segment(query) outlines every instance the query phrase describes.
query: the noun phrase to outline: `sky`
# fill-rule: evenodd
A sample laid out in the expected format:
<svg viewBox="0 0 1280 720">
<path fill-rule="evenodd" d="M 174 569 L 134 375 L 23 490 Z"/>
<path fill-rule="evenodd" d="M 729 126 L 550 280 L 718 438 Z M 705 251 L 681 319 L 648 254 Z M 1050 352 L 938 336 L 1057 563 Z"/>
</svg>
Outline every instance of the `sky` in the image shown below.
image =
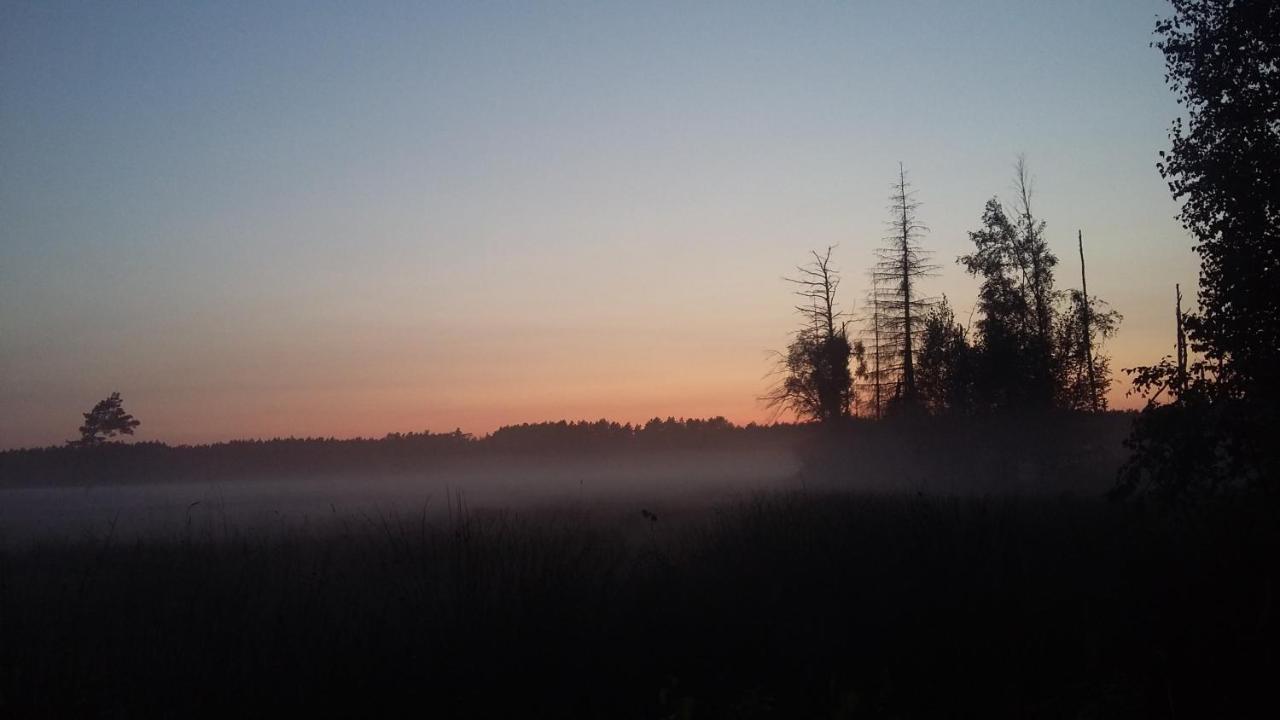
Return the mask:
<svg viewBox="0 0 1280 720">
<path fill-rule="evenodd" d="M 1078 287 L 1077 229 L 1084 233 L 1089 289 L 1125 315 L 1120 333 L 1106 348 L 1116 369 L 1154 361 L 1172 348 L 1174 283 L 1193 301 L 1198 264 L 1156 162 L 1178 107 L 1164 84 L 1162 56 L 1148 44 L 1164 1 L 512 3 L 184 2 L 72 3 L 12 1 L 0 4 L 0 448 L 57 444 L 75 435 L 83 412 L 115 390 L 141 423 L 137 439 L 184 443 L 271 436 L 376 436 L 395 431 L 489 431 L 501 425 L 542 420 L 722 415 L 738 422 L 764 419 L 772 351 L 784 348 L 797 321 L 784 277 L 813 250 L 835 245 L 845 309 L 861 313 L 872 254 L 885 234 L 889 187 L 902 161 L 914 185 L 939 271 L 924 290 L 950 299 L 963 323 L 970 321 L 977 283 L 956 265 L 989 197 L 1011 198 L 1013 161 L 1025 152 L 1062 288 Z M 1112 405 L 1135 406 L 1120 372 Z"/>
</svg>

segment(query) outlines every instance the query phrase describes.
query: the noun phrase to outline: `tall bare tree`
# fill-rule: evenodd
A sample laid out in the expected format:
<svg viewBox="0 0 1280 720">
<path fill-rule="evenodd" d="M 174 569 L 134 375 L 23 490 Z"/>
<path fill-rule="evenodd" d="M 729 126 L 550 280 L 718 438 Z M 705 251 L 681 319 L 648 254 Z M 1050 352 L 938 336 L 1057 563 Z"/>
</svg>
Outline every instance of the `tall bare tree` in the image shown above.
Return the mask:
<svg viewBox="0 0 1280 720">
<path fill-rule="evenodd" d="M 900 381 L 900 400 L 908 406 L 917 406 L 919 401 L 914 368 L 916 347 L 923 327 L 922 319 L 933 301 L 921 295 L 918 285 L 920 280 L 936 271 L 937 267 L 929 261 L 930 253 L 921 248 L 920 241 L 928 229 L 916 216 L 920 205 L 900 163 L 898 180 L 891 186 L 888 228 L 884 246 L 876 250 L 876 263 L 872 272 L 877 339 L 877 358 L 881 347 L 889 347 L 894 358 L 894 369 Z"/>
<path fill-rule="evenodd" d="M 1176 339 L 1176 360 L 1177 368 L 1174 380 L 1176 393 L 1180 397 L 1185 391 L 1188 376 L 1187 372 L 1188 362 L 1187 341 L 1184 323 L 1184 314 L 1182 308 L 1182 296 L 1179 284 L 1175 284 Z"/>
<path fill-rule="evenodd" d="M 1089 296 L 1087 290 L 1087 281 L 1083 248 L 1082 230 L 1078 230 L 1078 247 L 1081 266 L 1082 295 L 1086 301 L 1079 303 L 1082 330 L 1081 339 L 1089 391 L 1091 408 L 1095 412 L 1100 409 L 1098 400 L 1097 381 L 1093 360 L 1093 354 Z"/>
</svg>

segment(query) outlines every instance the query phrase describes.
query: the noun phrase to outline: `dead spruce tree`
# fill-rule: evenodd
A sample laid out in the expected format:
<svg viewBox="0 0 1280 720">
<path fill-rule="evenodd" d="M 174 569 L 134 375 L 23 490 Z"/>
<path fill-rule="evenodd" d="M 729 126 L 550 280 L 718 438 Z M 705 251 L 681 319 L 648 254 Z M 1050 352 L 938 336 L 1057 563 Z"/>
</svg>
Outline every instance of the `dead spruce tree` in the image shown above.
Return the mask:
<svg viewBox="0 0 1280 720">
<path fill-rule="evenodd" d="M 919 204 L 900 162 L 898 179 L 892 186 L 889 208 L 888 234 L 884 238 L 886 245 L 876 250 L 876 263 L 872 272 L 873 282 L 877 358 L 884 349 L 884 357 L 893 357 L 891 368 L 880 367 L 880 372 L 891 371 L 896 375 L 899 387 L 893 401 L 907 409 L 920 406 L 914 364 L 924 317 L 933 301 L 922 295 L 918 282 L 938 268 L 929 262 L 930 253 L 921 248 L 920 241 L 928 228 L 916 218 Z"/>
<path fill-rule="evenodd" d="M 882 341 L 882 335 L 884 316 L 879 302 L 880 292 L 878 281 L 873 270 L 870 274 L 871 288 L 867 294 L 866 305 L 871 311 L 863 317 L 863 343 L 866 368 L 862 375 L 863 380 L 862 387 L 868 398 L 871 416 L 878 419 L 883 417 L 884 409 L 890 398 L 898 393 L 897 375 L 894 370 L 897 366 L 898 357 L 889 343 Z"/>
<path fill-rule="evenodd" d="M 850 343 L 847 331 L 848 315 L 839 309 L 836 297 L 841 278 L 830 262 L 833 248 L 828 247 L 824 253 L 813 252 L 813 262 L 797 268 L 798 276 L 786 279 L 797 286 L 794 294 L 802 301 L 794 307 L 803 320 L 786 352 L 779 355 L 776 371 L 783 378 L 763 398 L 767 405 L 777 411 L 790 411 L 800 418 L 831 424 L 842 421 L 850 416 L 854 403 L 853 380 L 856 372 L 864 372 L 862 343 Z M 851 359 L 857 362 L 857 370 L 850 368 Z"/>
</svg>

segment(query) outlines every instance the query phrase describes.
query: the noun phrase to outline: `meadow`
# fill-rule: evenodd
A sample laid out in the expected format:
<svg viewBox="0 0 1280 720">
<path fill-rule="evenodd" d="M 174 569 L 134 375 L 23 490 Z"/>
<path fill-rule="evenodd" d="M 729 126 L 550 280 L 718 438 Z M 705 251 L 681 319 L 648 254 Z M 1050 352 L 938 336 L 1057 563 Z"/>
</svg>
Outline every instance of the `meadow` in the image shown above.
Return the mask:
<svg viewBox="0 0 1280 720">
<path fill-rule="evenodd" d="M 954 491 L 924 485 L 840 484 L 856 467 L 848 455 L 810 455 L 791 487 L 760 487 L 694 504 L 673 496 L 610 495 L 521 505 L 471 504 L 461 490 L 422 503 L 276 524 L 190 523 L 161 532 L 130 534 L 117 523 L 96 532 L 34 534 L 0 544 L 0 708 L 7 717 L 371 716 L 399 713 L 445 717 L 736 718 L 769 717 L 1133 717 L 1269 716 L 1274 707 L 1277 522 L 1267 508 L 1228 500 L 1192 509 L 1109 502 L 1097 492 Z M 991 463 L 967 435 L 947 464 Z M 883 474 L 906 452 L 863 458 Z M 1020 459 L 1008 465 L 1017 483 L 1030 465 Z"/>
<path fill-rule="evenodd" d="M 937 498 L 799 492 L 765 495 L 669 523 L 659 514 L 547 509 L 534 513 L 471 512 L 457 506 L 443 523 L 405 515 L 358 519 L 271 535 L 117 540 L 109 536 L 43 542 L 0 552 L 0 702 L 8 717 L 184 717 L 234 714 L 350 717 L 406 711 L 442 717 L 1126 717 L 1264 716 L 1273 704 L 1276 523 L 1246 507 L 1218 507 L 1186 517 L 1088 499 Z"/>
</svg>

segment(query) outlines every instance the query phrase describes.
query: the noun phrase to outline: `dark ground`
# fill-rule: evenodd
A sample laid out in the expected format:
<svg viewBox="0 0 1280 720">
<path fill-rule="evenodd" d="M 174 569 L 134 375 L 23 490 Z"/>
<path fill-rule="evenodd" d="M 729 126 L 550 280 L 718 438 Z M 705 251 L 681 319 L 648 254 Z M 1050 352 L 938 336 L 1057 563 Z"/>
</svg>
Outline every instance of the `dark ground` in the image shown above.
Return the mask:
<svg viewBox="0 0 1280 720">
<path fill-rule="evenodd" d="M 761 491 L 751 499 L 636 506 L 638 496 L 498 510 L 437 503 L 432 513 L 398 509 L 241 531 L 210 523 L 154 535 L 117 531 L 0 541 L 0 717 L 382 716 L 615 718 L 1272 717 L 1277 713 L 1276 593 L 1280 529 L 1275 508 L 1239 500 L 1175 509 L 1102 499 L 1122 452 L 1123 424 L 1066 418 L 1057 424 L 1008 422 L 895 430 L 873 427 L 810 445 L 796 491 Z"/>
<path fill-rule="evenodd" d="M 626 528 L 581 513 L 463 516 L 427 526 L 408 516 L 244 540 L 60 541 L 0 552 L 0 708 L 7 717 L 117 717 L 303 713 L 313 716 L 362 716 L 394 710 L 444 717 L 1166 717 L 1274 716 L 1277 524 L 1257 508 L 1223 505 L 1185 516 L 1083 499 L 962 499 L 796 494 L 762 497 L 672 529 L 640 516 Z"/>
</svg>

